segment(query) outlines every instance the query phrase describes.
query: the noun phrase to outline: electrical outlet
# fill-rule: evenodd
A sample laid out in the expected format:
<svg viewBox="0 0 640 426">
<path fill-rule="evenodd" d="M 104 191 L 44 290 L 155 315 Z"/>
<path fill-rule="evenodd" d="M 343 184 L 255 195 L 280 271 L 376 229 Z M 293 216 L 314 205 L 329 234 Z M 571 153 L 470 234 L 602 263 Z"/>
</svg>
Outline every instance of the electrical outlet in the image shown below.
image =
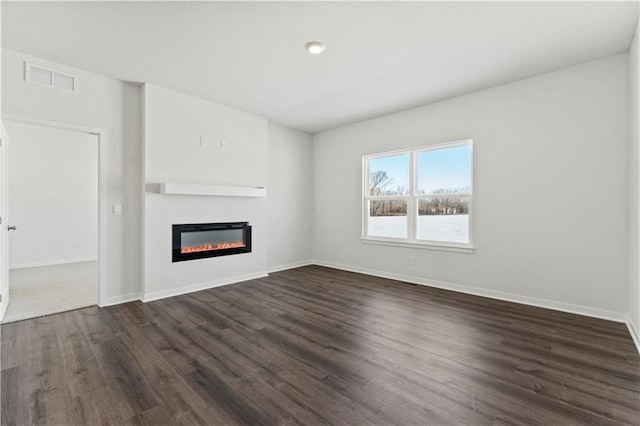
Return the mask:
<svg viewBox="0 0 640 426">
<path fill-rule="evenodd" d="M 228 141 L 221 139 L 220 142 L 220 149 L 223 150 L 227 150 L 229 146 Z"/>
<path fill-rule="evenodd" d="M 62 245 L 62 250 L 65 251 L 70 251 L 71 245 L 68 243 L 66 243 Z"/>
<path fill-rule="evenodd" d="M 207 147 L 208 145 L 208 139 L 207 137 L 201 136 L 200 139 L 200 146 L 203 147 Z"/>
<path fill-rule="evenodd" d="M 415 265 L 416 263 L 416 257 L 414 256 L 409 256 L 409 264 L 411 265 Z"/>
</svg>

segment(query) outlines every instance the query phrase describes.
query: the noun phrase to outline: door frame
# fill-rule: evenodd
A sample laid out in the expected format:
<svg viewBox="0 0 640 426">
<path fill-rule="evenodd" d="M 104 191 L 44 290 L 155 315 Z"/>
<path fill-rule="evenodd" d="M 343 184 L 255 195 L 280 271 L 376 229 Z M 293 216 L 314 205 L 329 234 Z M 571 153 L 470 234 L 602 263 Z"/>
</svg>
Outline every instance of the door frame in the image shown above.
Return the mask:
<svg viewBox="0 0 640 426">
<path fill-rule="evenodd" d="M 57 129 L 93 135 L 97 136 L 98 140 L 98 298 L 97 305 L 101 307 L 107 304 L 107 245 L 107 219 L 109 215 L 107 191 L 107 130 L 51 120 L 11 114 L 3 113 L 1 117 L 2 121 L 16 124 Z M 10 156 L 6 156 L 8 167 L 10 167 Z M 8 268 L 8 265 L 2 265 L 2 268 Z M 2 224 L 2 226 L 8 226 L 9 224 Z M 8 154 L 5 151 L 3 155 Z"/>
<path fill-rule="evenodd" d="M 9 288 L 8 251 L 8 226 L 7 201 L 8 197 L 7 184 L 8 170 L 6 153 L 8 150 L 9 140 L 4 123 L 0 123 L 1 140 L 0 151 L 1 156 L 0 161 L 0 260 L 0 265 L 8 267 L 0 267 L 0 321 L 3 321 L 10 301 Z"/>
</svg>

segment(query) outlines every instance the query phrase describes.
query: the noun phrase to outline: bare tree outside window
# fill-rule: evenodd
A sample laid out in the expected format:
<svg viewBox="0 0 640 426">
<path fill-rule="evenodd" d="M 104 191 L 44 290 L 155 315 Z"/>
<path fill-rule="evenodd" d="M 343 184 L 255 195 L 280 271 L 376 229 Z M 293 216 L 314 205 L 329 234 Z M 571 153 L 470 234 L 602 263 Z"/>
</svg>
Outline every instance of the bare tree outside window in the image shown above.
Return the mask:
<svg viewBox="0 0 640 426">
<path fill-rule="evenodd" d="M 369 174 L 369 187 L 371 196 L 378 196 L 385 195 L 389 188 L 393 183 L 393 179 L 389 177 L 386 171 L 381 170 L 377 170 Z"/>
</svg>

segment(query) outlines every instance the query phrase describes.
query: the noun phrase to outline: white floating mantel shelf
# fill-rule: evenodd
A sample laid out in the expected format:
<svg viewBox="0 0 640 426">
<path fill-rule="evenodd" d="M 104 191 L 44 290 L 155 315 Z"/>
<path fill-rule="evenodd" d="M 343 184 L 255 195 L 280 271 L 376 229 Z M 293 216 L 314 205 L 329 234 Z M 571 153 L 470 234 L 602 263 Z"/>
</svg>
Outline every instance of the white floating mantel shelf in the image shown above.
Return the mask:
<svg viewBox="0 0 640 426">
<path fill-rule="evenodd" d="M 182 183 L 172 182 L 165 182 L 160 184 L 159 189 L 159 194 L 176 195 L 192 195 L 215 196 L 242 197 L 266 197 L 266 189 L 262 187 L 226 186 L 203 184 Z"/>
</svg>

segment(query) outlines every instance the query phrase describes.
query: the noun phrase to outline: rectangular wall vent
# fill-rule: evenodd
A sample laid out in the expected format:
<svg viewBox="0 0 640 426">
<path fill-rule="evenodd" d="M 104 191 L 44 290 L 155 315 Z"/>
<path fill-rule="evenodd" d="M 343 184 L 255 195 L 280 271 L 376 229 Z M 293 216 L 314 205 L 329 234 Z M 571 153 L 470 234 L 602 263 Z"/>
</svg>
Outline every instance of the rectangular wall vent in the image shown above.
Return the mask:
<svg viewBox="0 0 640 426">
<path fill-rule="evenodd" d="M 44 67 L 25 62 L 25 81 L 35 82 L 53 87 L 71 91 L 78 91 L 78 80 L 77 76 L 67 74 L 58 72 Z"/>
</svg>

